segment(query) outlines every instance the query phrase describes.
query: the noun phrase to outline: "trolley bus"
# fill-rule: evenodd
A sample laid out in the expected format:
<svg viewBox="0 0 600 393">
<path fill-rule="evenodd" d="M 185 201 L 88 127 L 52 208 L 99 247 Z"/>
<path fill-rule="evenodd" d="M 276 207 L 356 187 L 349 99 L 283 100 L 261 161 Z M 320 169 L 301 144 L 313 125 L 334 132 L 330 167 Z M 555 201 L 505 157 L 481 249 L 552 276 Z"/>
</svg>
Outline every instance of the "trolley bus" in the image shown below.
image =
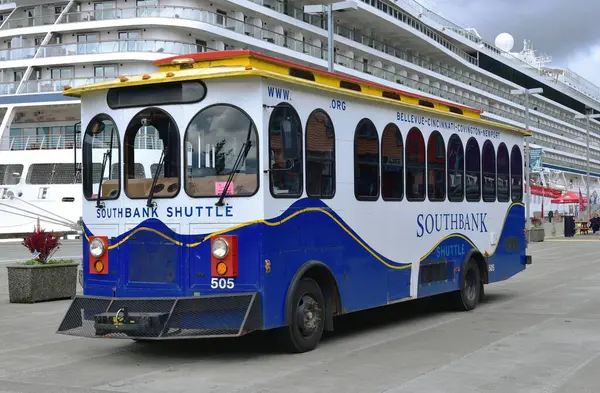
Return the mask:
<svg viewBox="0 0 600 393">
<path fill-rule="evenodd" d="M 292 352 L 310 351 L 318 345 L 324 330 L 334 330 L 334 316 L 438 294 L 450 296 L 459 310 L 474 310 L 483 295 L 484 284 L 505 280 L 524 270 L 532 258 L 526 254 L 522 147 L 526 131 L 482 119 L 479 110 L 406 92 L 337 73 L 331 73 L 244 50 L 190 54 L 156 61 L 157 71 L 74 88 L 66 86 L 64 94 L 81 98 L 83 203 L 83 295 L 74 298 L 57 333 L 89 337 L 127 338 L 138 341 L 239 336 L 258 330 L 273 330 Z"/>
</svg>

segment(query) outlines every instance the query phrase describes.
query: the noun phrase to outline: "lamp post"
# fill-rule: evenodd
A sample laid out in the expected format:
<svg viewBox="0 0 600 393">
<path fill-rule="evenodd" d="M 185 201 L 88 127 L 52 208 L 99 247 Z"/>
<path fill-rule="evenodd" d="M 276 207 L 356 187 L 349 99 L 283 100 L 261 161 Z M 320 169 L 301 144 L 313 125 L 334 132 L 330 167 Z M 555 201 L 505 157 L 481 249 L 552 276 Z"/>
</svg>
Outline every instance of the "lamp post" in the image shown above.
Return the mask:
<svg viewBox="0 0 600 393">
<path fill-rule="evenodd" d="M 349 1 L 343 1 L 335 3 L 314 5 L 304 5 L 304 12 L 308 14 L 327 14 L 328 20 L 327 26 L 328 30 L 328 72 L 334 72 L 334 27 L 333 12 L 351 9 L 358 9 L 356 2 L 351 0 Z"/>
<path fill-rule="evenodd" d="M 586 190 L 587 204 L 586 202 L 587 210 L 587 219 L 589 220 L 591 217 L 590 192 L 589 184 L 590 184 L 589 176 L 590 166 L 590 118 L 600 118 L 600 114 L 593 114 L 593 109 L 586 106 L 586 115 L 581 114 L 575 115 L 575 119 L 586 119 L 587 123 L 586 138 L 586 154 L 587 158 L 586 173 Z"/>
<path fill-rule="evenodd" d="M 527 188 L 526 197 L 526 229 L 529 230 L 531 221 L 530 218 L 530 205 L 531 195 L 529 178 L 530 176 L 530 160 L 529 137 L 525 137 L 526 146 L 525 147 L 525 183 Z M 544 93 L 542 88 L 534 88 L 532 89 L 523 89 L 511 90 L 511 95 L 525 95 L 525 105 L 526 123 L 525 121 L 526 130 L 529 131 L 530 130 L 529 99 L 529 95 L 540 94 Z"/>
</svg>

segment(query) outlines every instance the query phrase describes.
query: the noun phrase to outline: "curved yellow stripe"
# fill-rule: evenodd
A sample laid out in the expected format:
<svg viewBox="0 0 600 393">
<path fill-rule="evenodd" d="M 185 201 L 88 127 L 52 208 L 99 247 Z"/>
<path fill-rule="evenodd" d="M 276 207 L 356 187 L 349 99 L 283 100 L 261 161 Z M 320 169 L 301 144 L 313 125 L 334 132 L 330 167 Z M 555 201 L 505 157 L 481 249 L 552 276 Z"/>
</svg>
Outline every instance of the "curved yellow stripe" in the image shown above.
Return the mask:
<svg viewBox="0 0 600 393">
<path fill-rule="evenodd" d="M 108 249 L 113 249 L 119 246 L 129 239 L 132 236 L 136 233 L 142 231 L 147 231 L 152 232 L 175 244 L 179 246 L 183 246 L 183 243 L 176 240 L 155 229 L 144 227 L 138 227 L 124 238 L 120 241 L 116 243 L 109 246 Z"/>
<path fill-rule="evenodd" d="M 350 231 L 346 226 L 330 213 L 322 208 L 306 208 L 297 211 L 278 221 L 272 222 L 262 219 L 250 221 L 233 226 L 226 229 L 214 232 L 206 236 L 199 242 L 186 244 L 186 247 L 191 248 L 197 247 L 210 238 L 248 226 L 258 224 L 263 224 L 272 227 L 278 226 L 301 214 L 309 212 L 319 212 L 328 216 L 339 226 L 353 239 L 376 259 L 385 265 L 390 268 L 399 270 L 403 269 L 410 268 L 412 264 L 407 264 L 400 266 L 390 264 L 376 254 L 375 251 L 363 242 Z M 147 231 L 152 232 L 179 246 L 183 246 L 183 243 L 174 239 L 155 229 L 144 227 L 138 227 L 124 238 L 118 242 L 109 246 L 108 249 L 113 249 L 124 243 L 136 233 L 142 231 Z M 423 261 L 428 256 L 445 240 L 452 237 L 460 237 L 469 243 L 473 248 L 478 249 L 466 236 L 459 234 L 452 234 L 446 236 L 437 242 L 419 261 Z M 516 202 L 511 204 L 507 210 L 501 229 L 499 233 L 502 234 L 509 213 L 513 206 L 524 206 L 523 203 Z M 499 244 L 497 244 L 494 250 L 489 256 L 491 257 L 496 251 Z M 84 232 L 85 239 L 89 241 L 88 235 Z"/>
</svg>

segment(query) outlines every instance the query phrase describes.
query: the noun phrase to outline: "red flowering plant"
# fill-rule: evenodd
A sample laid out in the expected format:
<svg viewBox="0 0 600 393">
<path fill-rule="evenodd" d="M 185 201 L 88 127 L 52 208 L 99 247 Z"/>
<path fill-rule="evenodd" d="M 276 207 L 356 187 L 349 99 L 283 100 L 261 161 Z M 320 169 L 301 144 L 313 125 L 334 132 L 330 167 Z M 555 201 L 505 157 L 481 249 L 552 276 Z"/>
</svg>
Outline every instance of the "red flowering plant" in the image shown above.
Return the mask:
<svg viewBox="0 0 600 393">
<path fill-rule="evenodd" d="M 540 218 L 536 217 L 532 217 L 531 220 L 531 222 L 534 228 L 538 228 L 542 226 L 542 220 Z"/>
<path fill-rule="evenodd" d="M 60 245 L 58 237 L 53 233 L 45 231 L 38 226 L 24 239 L 22 243 L 32 254 L 33 258 L 25 263 L 28 264 L 39 264 L 56 263 L 60 261 L 50 261 L 49 259 L 58 249 Z"/>
</svg>

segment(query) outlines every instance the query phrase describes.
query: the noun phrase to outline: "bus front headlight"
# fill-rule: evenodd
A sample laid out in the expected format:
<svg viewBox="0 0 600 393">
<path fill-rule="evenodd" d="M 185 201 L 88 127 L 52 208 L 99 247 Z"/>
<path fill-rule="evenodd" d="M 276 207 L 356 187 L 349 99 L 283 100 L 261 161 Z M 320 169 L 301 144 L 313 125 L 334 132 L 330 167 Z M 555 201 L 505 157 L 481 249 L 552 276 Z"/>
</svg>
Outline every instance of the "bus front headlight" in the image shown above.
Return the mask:
<svg viewBox="0 0 600 393">
<path fill-rule="evenodd" d="M 103 255 L 106 249 L 106 247 L 103 241 L 99 239 L 93 239 L 90 243 L 89 247 L 90 253 L 93 257 L 98 258 Z"/>
<path fill-rule="evenodd" d="M 228 255 L 229 251 L 229 245 L 226 240 L 222 238 L 217 238 L 212 244 L 212 250 L 211 250 L 214 257 L 221 259 L 225 258 Z"/>
</svg>

